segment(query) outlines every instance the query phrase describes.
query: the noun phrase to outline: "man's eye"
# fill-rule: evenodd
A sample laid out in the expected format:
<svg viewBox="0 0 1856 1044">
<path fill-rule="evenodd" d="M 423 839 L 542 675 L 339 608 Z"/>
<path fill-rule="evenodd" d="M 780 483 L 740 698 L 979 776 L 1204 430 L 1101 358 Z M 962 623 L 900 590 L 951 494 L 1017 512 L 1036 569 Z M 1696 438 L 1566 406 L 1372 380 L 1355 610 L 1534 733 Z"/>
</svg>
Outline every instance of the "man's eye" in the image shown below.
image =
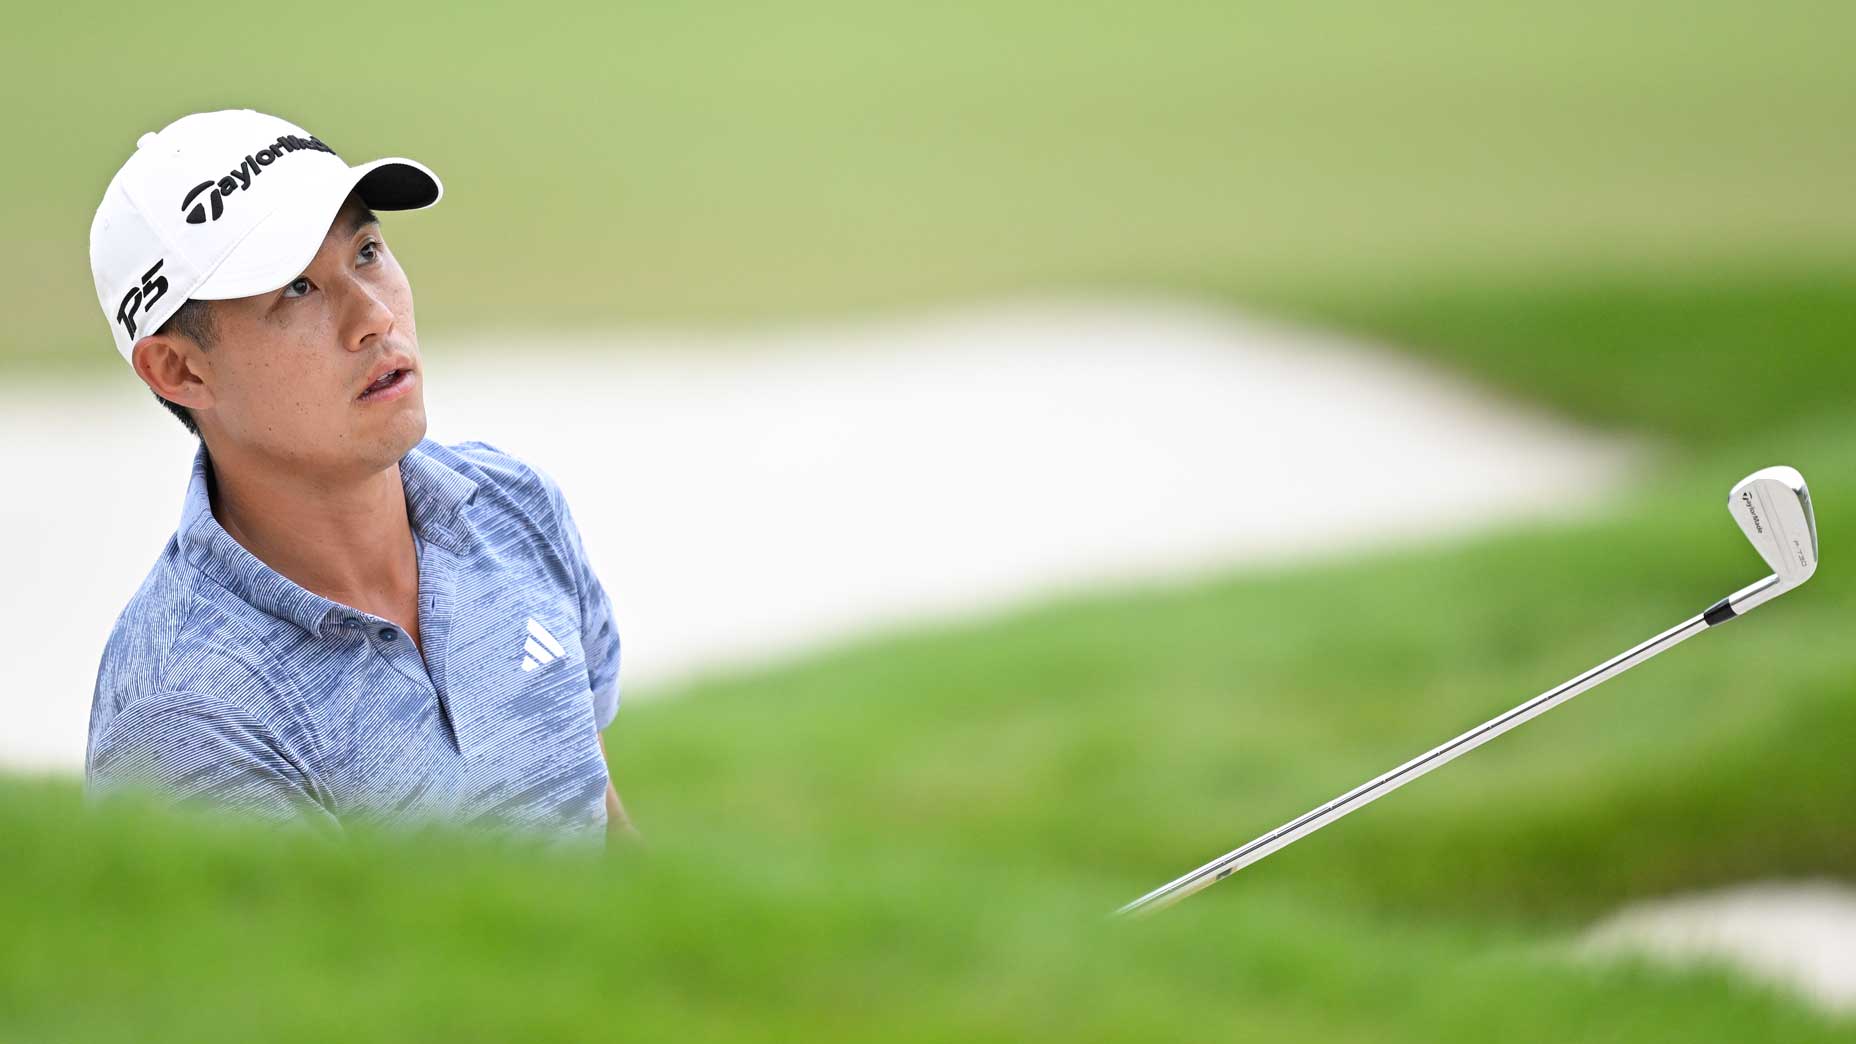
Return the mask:
<svg viewBox="0 0 1856 1044">
<path fill-rule="evenodd" d="M 306 295 L 314 285 L 307 277 L 299 277 L 284 288 L 283 298 L 300 297 Z"/>
<path fill-rule="evenodd" d="M 363 260 L 368 261 L 377 260 L 379 245 L 375 240 L 367 240 L 361 248 L 360 253 Z"/>
</svg>

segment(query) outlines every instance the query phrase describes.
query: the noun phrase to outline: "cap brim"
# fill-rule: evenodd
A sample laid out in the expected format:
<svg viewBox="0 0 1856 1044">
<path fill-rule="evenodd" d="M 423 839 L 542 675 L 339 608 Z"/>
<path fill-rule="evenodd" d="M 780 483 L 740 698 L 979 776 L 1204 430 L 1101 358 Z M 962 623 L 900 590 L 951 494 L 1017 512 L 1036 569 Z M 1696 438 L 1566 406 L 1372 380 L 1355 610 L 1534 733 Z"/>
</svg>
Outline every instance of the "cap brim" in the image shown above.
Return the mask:
<svg viewBox="0 0 1856 1044">
<path fill-rule="evenodd" d="M 348 195 L 354 191 L 371 210 L 419 210 L 435 204 L 442 196 L 442 184 L 431 170 L 416 161 L 394 156 L 351 167 L 312 191 L 302 193 L 258 222 L 199 283 L 189 295 L 192 299 L 217 300 L 238 298 L 271 292 L 295 280 L 311 263 Z"/>
</svg>

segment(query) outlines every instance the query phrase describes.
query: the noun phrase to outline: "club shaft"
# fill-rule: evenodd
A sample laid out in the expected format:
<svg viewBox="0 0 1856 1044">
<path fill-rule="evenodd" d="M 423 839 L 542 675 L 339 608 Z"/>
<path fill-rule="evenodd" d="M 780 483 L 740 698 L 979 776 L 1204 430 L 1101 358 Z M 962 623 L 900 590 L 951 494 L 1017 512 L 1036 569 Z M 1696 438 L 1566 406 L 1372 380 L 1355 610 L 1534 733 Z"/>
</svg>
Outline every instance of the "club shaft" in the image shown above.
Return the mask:
<svg viewBox="0 0 1856 1044">
<path fill-rule="evenodd" d="M 1148 912 L 1169 906 L 1389 793 L 1465 753 L 1710 627 L 1709 611 L 1665 631 L 1553 689 L 1547 691 L 1275 829 L 1119 908 L 1118 914 Z M 1776 576 L 1737 593 L 1731 601 L 1755 594 L 1769 597 Z"/>
</svg>

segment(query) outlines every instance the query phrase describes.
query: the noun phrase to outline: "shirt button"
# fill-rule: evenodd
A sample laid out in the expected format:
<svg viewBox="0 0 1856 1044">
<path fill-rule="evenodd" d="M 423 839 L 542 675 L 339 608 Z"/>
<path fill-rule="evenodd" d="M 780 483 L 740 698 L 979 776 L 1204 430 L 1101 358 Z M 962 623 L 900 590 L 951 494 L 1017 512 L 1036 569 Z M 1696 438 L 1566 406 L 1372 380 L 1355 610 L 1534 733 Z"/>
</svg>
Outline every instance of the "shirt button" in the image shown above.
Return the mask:
<svg viewBox="0 0 1856 1044">
<path fill-rule="evenodd" d="M 352 616 L 344 617 L 342 622 L 344 627 L 351 628 L 355 628 L 359 626 L 360 622 L 358 618 Z"/>
<path fill-rule="evenodd" d="M 389 642 L 395 641 L 399 636 L 397 631 L 391 628 L 382 628 L 378 633 L 380 638 L 384 641 Z"/>
</svg>

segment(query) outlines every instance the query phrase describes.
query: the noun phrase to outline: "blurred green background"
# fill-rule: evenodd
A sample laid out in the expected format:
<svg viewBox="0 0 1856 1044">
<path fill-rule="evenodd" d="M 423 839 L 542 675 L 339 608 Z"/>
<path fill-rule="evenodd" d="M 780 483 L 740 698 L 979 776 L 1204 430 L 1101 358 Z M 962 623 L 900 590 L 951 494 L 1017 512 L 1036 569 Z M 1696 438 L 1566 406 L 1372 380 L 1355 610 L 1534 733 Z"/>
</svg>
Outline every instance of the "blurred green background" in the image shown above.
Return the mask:
<svg viewBox="0 0 1856 1044">
<path fill-rule="evenodd" d="M 594 325 L 643 318 L 716 320 L 863 308 L 1047 287 L 1210 289 L 1260 303 L 1304 293 L 1326 301 L 1488 275 L 1547 280 L 1590 273 L 1850 261 L 1856 210 L 1843 202 L 1856 172 L 1856 80 L 1847 69 L 1856 16 L 1847 3 L 1567 3 L 1530 10 L 1449 0 L 1407 2 L 1061 4 L 1028 0 L 966 4 L 851 3 L 324 6 L 308 12 L 230 12 L 221 4 L 175 3 L 150 19 L 81 0 L 10 19 L 0 59 L 10 157 L 0 212 L 13 247 L 0 262 L 9 354 L 107 366 L 110 346 L 86 276 L 87 223 L 109 177 L 143 133 L 192 110 L 246 105 L 295 119 L 352 160 L 403 153 L 429 162 L 447 182 L 444 210 L 390 221 L 396 247 L 416 278 L 425 330 Z"/>
<path fill-rule="evenodd" d="M 984 620 L 875 637 L 807 662 L 690 685 L 680 698 L 630 705 L 608 737 L 616 779 L 652 845 L 613 861 L 542 859 L 454 838 L 373 839 L 328 852 L 130 806 L 86 816 L 70 780 L 0 782 L 0 1040 L 569 1040 L 613 1036 L 761 1039 L 1118 1039 L 1258 1035 L 1304 1040 L 1847 1040 L 1853 1027 L 1726 974 L 1575 963 L 1565 946 L 1581 927 L 1628 900 L 1753 879 L 1855 876 L 1856 589 L 1839 565 L 1839 521 L 1856 505 L 1856 419 L 1846 405 L 1856 324 L 1856 96 L 1850 4 L 1067 4 L 1014 0 L 980 5 L 794 4 L 262 9 L 44 6 L 10 20 L 0 50 L 6 129 L 0 378 L 122 379 L 90 288 L 84 242 L 96 198 L 139 134 L 195 109 L 251 105 L 301 122 L 353 160 L 398 153 L 428 161 L 448 184 L 441 208 L 387 223 L 419 293 L 423 341 L 441 346 L 447 332 L 578 330 L 645 321 L 748 322 L 1039 291 L 1188 293 L 1367 334 L 1599 427 L 1651 436 L 1662 449 L 1651 481 L 1585 523 L 1520 527 L 1444 547 L 1097 595 Z M 1107 909 L 1700 609 L 1759 568 L 1719 508 L 1733 478 L 1782 460 L 1811 476 L 1828 557 L 1809 588 L 1605 687 L 1159 919 L 1110 924 Z"/>
</svg>

